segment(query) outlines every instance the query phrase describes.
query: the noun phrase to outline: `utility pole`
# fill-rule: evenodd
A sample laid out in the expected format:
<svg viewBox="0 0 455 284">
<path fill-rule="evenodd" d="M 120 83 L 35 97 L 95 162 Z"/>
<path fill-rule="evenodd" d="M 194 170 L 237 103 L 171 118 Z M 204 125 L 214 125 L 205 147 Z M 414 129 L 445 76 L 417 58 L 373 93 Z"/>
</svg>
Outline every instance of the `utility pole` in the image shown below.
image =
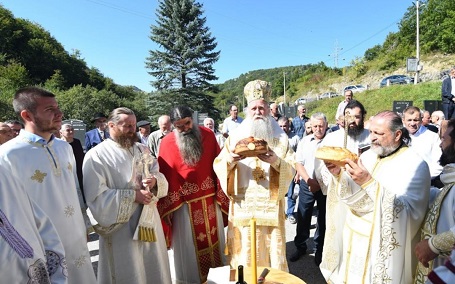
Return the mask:
<svg viewBox="0 0 455 284">
<path fill-rule="evenodd" d="M 331 55 L 328 56 L 332 56 L 334 60 L 334 67 L 337 68 L 338 68 L 338 64 L 339 52 L 344 49 L 339 47 L 338 46 L 338 41 L 336 40 L 335 42 L 334 53 Z"/>
<path fill-rule="evenodd" d="M 284 101 L 284 105 L 286 105 L 286 78 L 285 74 L 286 74 L 284 70 L 283 73 L 283 87 Z"/>
<path fill-rule="evenodd" d="M 419 80 L 420 62 L 420 53 L 419 34 L 419 14 L 420 4 L 419 0 L 416 0 L 415 4 L 416 6 L 416 51 L 417 67 L 416 74 L 414 78 L 414 84 L 417 84 Z"/>
</svg>

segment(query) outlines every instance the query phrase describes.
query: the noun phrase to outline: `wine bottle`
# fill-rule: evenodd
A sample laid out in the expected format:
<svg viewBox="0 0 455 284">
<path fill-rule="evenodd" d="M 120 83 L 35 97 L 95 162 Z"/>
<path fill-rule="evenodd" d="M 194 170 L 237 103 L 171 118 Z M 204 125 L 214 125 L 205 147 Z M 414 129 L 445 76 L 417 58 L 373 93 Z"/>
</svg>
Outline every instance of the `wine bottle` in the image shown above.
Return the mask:
<svg viewBox="0 0 455 284">
<path fill-rule="evenodd" d="M 243 265 L 239 265 L 238 268 L 238 282 L 237 280 L 236 284 L 246 284 L 248 283 L 244 281 L 244 278 Z"/>
</svg>

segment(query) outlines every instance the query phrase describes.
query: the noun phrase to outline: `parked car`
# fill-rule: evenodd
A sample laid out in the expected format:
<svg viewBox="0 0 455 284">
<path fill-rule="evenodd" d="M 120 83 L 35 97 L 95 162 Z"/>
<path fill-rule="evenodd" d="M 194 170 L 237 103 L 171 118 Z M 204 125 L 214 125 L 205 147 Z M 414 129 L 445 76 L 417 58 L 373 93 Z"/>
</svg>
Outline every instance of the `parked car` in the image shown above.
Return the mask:
<svg viewBox="0 0 455 284">
<path fill-rule="evenodd" d="M 303 104 L 307 103 L 307 98 L 303 97 L 299 98 L 295 101 L 295 105 Z"/>
<path fill-rule="evenodd" d="M 343 96 L 345 91 L 350 90 L 354 93 L 358 92 L 362 92 L 368 89 L 366 88 L 368 87 L 366 87 L 362 85 L 358 84 L 359 85 L 352 85 L 346 86 L 343 90 Z"/>
<path fill-rule="evenodd" d="M 338 94 L 334 92 L 328 92 L 324 93 L 320 95 L 319 95 L 318 99 L 332 98 L 333 97 L 338 96 Z"/>
<path fill-rule="evenodd" d="M 389 85 L 402 84 L 410 84 L 414 83 L 414 78 L 404 75 L 390 75 L 392 76 L 388 76 L 382 79 L 380 83 L 380 87 L 384 87 L 388 85 L 387 81 L 388 83 L 389 81 Z"/>
</svg>

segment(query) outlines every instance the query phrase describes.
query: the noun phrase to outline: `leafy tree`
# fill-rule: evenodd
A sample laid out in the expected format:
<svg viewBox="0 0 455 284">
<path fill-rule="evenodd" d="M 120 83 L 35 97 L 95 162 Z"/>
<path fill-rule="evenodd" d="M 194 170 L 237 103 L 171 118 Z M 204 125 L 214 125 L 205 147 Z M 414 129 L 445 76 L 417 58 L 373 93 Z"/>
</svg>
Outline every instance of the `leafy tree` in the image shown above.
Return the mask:
<svg viewBox="0 0 455 284">
<path fill-rule="evenodd" d="M 455 7 L 455 1 L 451 0 L 430 0 L 428 1 L 424 1 L 425 6 L 422 7 L 421 21 L 419 26 L 421 31 L 421 45 L 422 51 L 429 52 L 440 51 L 446 53 L 452 53 L 455 49 L 455 35 L 454 31 Z"/>
<path fill-rule="evenodd" d="M 369 61 L 373 60 L 378 57 L 382 49 L 381 45 L 375 45 L 375 46 L 366 50 L 364 54 L 364 59 L 367 61 Z"/>
<path fill-rule="evenodd" d="M 215 88 L 210 82 L 217 79 L 213 65 L 219 58 L 220 51 L 215 51 L 217 44 L 206 25 L 206 19 L 203 15 L 202 5 L 192 0 L 160 0 L 157 12 L 157 24 L 151 26 L 151 39 L 160 45 L 161 50 L 150 50 L 146 65 L 150 69 L 149 74 L 157 79 L 151 82 L 154 87 L 159 90 L 158 95 L 167 94 L 159 104 L 170 105 L 175 105 L 179 102 L 196 106 L 195 110 L 200 110 L 204 112 L 213 113 L 214 109 L 212 98 L 205 93 Z M 204 102 L 208 104 L 195 104 Z"/>
</svg>

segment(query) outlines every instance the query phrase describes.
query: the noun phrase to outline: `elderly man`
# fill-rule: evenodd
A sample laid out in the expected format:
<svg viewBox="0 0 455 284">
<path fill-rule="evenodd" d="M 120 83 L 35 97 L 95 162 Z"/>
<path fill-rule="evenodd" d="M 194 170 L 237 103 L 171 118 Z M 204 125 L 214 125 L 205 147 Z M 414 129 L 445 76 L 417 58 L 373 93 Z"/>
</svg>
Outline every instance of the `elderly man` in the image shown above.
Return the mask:
<svg viewBox="0 0 455 284">
<path fill-rule="evenodd" d="M 270 106 L 270 113 L 271 117 L 275 119 L 277 122 L 279 118 L 283 116 L 279 113 L 278 106 L 279 105 L 275 103 L 271 103 Z"/>
<path fill-rule="evenodd" d="M 23 130 L 23 125 L 20 121 L 16 120 L 8 120 L 4 122 L 10 127 L 13 132 L 13 137 L 14 137 L 18 136 L 21 130 L 22 128 Z"/>
<path fill-rule="evenodd" d="M 16 138 L 1 146 L 0 157 L 0 171 L 5 171 L 8 177 L 17 181 L 21 187 L 25 189 L 32 200 L 48 215 L 56 229 L 64 247 L 66 258 L 68 280 L 74 283 L 97 283 L 91 263 L 86 241 L 87 229 L 84 221 L 85 205 L 83 204 L 77 179 L 76 165 L 72 149 L 68 143 L 54 137 L 53 132 L 60 130 L 63 115 L 53 94 L 43 89 L 35 87 L 26 87 L 18 90 L 14 95 L 13 106 L 16 113 L 25 122 L 25 127 Z M 10 190 L 19 190 L 14 188 Z"/>
<path fill-rule="evenodd" d="M 306 115 L 306 109 L 305 105 L 300 105 L 297 107 L 298 115 L 292 120 L 291 131 L 292 131 L 297 135 L 298 135 L 301 140 L 305 133 L 305 124 L 309 119 Z"/>
<path fill-rule="evenodd" d="M 87 203 L 95 219 L 99 224 L 94 227 L 100 236 L 100 256 L 98 268 L 98 283 L 171 283 L 170 269 L 165 240 L 156 205 L 157 200 L 167 194 L 168 185 L 163 175 L 159 172 L 157 161 L 151 157 L 147 147 L 137 141 L 136 131 L 136 118 L 133 111 L 122 106 L 112 111 L 108 119 L 108 125 L 112 139 L 107 140 L 91 150 L 86 155 L 83 166 L 84 178 L 84 187 Z M 142 236 L 141 232 L 147 232 L 148 237 Z"/>
<path fill-rule="evenodd" d="M 334 200 L 327 200 L 327 211 L 339 225 L 332 230 L 328 223 L 322 262 L 320 266 L 322 272 L 328 283 L 412 283 L 416 260 L 412 255 L 412 249 L 419 236 L 420 225 L 424 217 L 429 195 L 430 179 L 428 166 L 422 158 L 406 145 L 409 137 L 399 115 L 391 111 L 383 111 L 374 116 L 370 125 L 371 149 L 363 153 L 357 162 L 347 159 L 344 168 L 325 162 L 331 174 L 329 181 L 328 196 L 335 194 L 339 201 L 331 204 Z"/>
<path fill-rule="evenodd" d="M 151 133 L 148 138 L 148 146 L 150 150 L 151 155 L 155 158 L 157 158 L 159 154 L 159 152 L 161 141 L 165 136 L 171 132 L 171 126 L 170 117 L 167 115 L 163 115 L 158 118 L 158 125 L 159 129 Z"/>
<path fill-rule="evenodd" d="M 422 126 L 426 127 L 429 130 L 433 132 L 438 133 L 439 129 L 439 128 L 431 123 L 431 116 L 429 111 L 425 110 L 421 110 L 422 122 Z"/>
<path fill-rule="evenodd" d="M 439 130 L 441 125 L 441 124 L 445 119 L 444 113 L 440 110 L 435 110 L 431 115 L 431 123 L 437 127 Z"/>
<path fill-rule="evenodd" d="M 434 178 L 438 176 L 442 170 L 442 168 L 438 162 L 442 152 L 439 146 L 441 142 L 438 134 L 433 132 L 422 126 L 422 122 L 420 109 L 414 106 L 408 106 L 403 112 L 403 124 L 407 129 L 409 133 L 412 140 L 410 145 L 417 153 L 421 155 L 423 159 L 427 162 L 430 169 L 430 173 L 432 178 Z"/>
<path fill-rule="evenodd" d="M 455 241 L 455 191 L 454 187 L 455 179 L 455 119 L 451 119 L 448 123 L 448 127 L 443 136 L 441 144 L 442 152 L 439 163 L 444 167 L 440 177 L 444 187 L 439 191 L 435 201 L 431 204 L 430 208 L 422 225 L 422 230 L 421 241 L 416 245 L 415 250 L 416 257 L 419 261 L 417 268 L 416 278 L 414 283 L 425 283 L 428 273 L 433 269 L 444 265 L 453 248 Z"/>
<path fill-rule="evenodd" d="M 158 207 L 161 216 L 169 227 L 170 236 L 174 253 L 174 266 L 177 283 L 204 283 L 207 279 L 209 268 L 224 266 L 224 223 L 223 218 L 227 215 L 229 200 L 220 188 L 217 178 L 212 166 L 214 160 L 220 150 L 212 131 L 204 127 L 197 126 L 192 119 L 193 113 L 187 106 L 178 106 L 171 111 L 170 117 L 175 130 L 163 139 L 158 160 L 161 172 L 165 175 L 169 183 L 169 194 L 158 202 Z"/>
<path fill-rule="evenodd" d="M 302 176 L 297 174 L 293 180 L 300 184 L 299 199 L 297 214 L 297 220 L 296 235 L 294 239 L 294 244 L 297 250 L 290 256 L 290 261 L 296 261 L 307 252 L 307 242 L 310 237 L 311 220 L 313 215 L 313 210 L 315 202 L 317 202 L 318 211 L 317 216 L 317 227 L 313 239 L 314 243 L 315 263 L 318 267 L 321 261 L 325 234 L 326 202 L 327 197 L 321 190 L 319 183 L 315 178 L 314 170 L 315 152 L 323 140 L 326 135 L 326 131 L 328 126 L 326 116 L 322 113 L 315 113 L 310 118 L 313 133 L 303 138 L 298 145 L 296 155 L 296 161 L 302 164 L 304 169 Z"/>
<path fill-rule="evenodd" d="M 75 159 L 76 163 L 77 175 L 79 183 L 84 199 L 85 201 L 85 198 L 83 188 L 83 180 L 82 167 L 84 156 L 85 155 L 83 149 L 82 145 L 79 139 L 74 138 L 74 129 L 72 125 L 70 124 L 63 124 L 61 127 L 60 131 L 61 139 L 67 142 L 71 145 Z"/>
<path fill-rule="evenodd" d="M 85 133 L 85 151 L 87 151 L 99 144 L 110 137 L 108 130 L 106 128 L 107 124 L 106 123 L 107 119 L 105 115 L 102 113 L 96 113 L 92 119 L 91 122 L 95 124 L 95 128 Z"/>
<path fill-rule="evenodd" d="M 142 120 L 136 123 L 139 131 L 137 132 L 137 136 L 140 143 L 147 146 L 148 144 L 148 137 L 150 134 L 151 130 L 150 123 L 149 121 Z"/>
<path fill-rule="evenodd" d="M 1 145 L 15 137 L 13 132 L 12 130 L 6 123 L 0 122 L 0 145 Z"/>
<path fill-rule="evenodd" d="M 214 132 L 217 142 L 220 147 L 220 149 L 223 148 L 224 144 L 225 138 L 222 134 L 223 133 L 218 132 L 215 127 L 215 123 L 213 119 L 209 117 L 208 117 L 206 118 L 205 118 L 203 123 L 206 128 L 208 128 Z"/>
<path fill-rule="evenodd" d="M 231 133 L 225 144 L 224 148 L 214 162 L 214 168 L 220 180 L 221 186 L 230 198 L 229 222 L 227 234 L 227 251 L 231 267 L 241 265 L 251 266 L 250 219 L 255 218 L 257 225 L 256 235 L 257 253 L 257 265 L 288 271 L 286 256 L 284 205 L 284 197 L 294 173 L 292 168 L 295 164 L 293 151 L 289 146 L 288 136 L 270 116 L 270 110 L 267 99 L 271 92 L 271 87 L 269 83 L 261 80 L 250 81 L 243 90 L 248 103 L 248 110 L 247 117 L 239 127 Z M 238 141 L 251 136 L 260 139 L 264 139 L 268 144 L 268 151 L 255 157 L 240 156 L 233 151 Z"/>
<path fill-rule="evenodd" d="M 235 129 L 242 123 L 243 119 L 244 118 L 239 117 L 238 114 L 238 110 L 237 106 L 233 105 L 232 104 L 229 108 L 229 112 L 230 116 L 225 119 L 223 123 L 222 133 L 226 139 L 230 134 L 230 130 L 231 131 Z"/>
</svg>

